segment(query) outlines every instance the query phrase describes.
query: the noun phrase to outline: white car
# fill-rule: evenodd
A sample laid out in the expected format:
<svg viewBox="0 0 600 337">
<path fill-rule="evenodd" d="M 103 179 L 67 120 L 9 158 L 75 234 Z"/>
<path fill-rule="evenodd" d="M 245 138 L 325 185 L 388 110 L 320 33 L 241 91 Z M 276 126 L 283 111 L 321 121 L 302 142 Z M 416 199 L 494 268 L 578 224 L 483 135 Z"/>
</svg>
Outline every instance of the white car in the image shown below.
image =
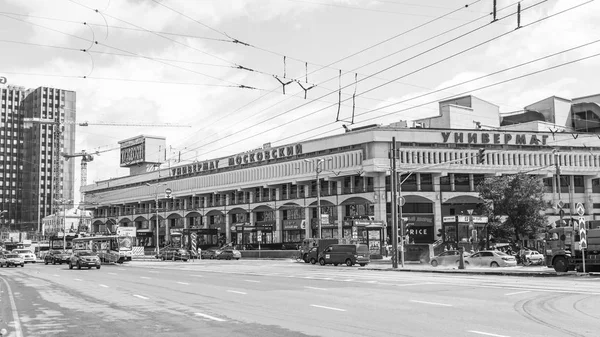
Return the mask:
<svg viewBox="0 0 600 337">
<path fill-rule="evenodd" d="M 34 263 L 36 262 L 36 258 L 34 254 L 30 250 L 26 249 L 15 249 L 11 252 L 17 254 L 22 258 L 25 263 L 32 262 L 30 263 Z"/>
<path fill-rule="evenodd" d="M 540 264 L 545 260 L 544 255 L 536 251 L 526 251 L 524 255 L 525 255 L 525 261 L 526 263 L 535 264 Z"/>
</svg>

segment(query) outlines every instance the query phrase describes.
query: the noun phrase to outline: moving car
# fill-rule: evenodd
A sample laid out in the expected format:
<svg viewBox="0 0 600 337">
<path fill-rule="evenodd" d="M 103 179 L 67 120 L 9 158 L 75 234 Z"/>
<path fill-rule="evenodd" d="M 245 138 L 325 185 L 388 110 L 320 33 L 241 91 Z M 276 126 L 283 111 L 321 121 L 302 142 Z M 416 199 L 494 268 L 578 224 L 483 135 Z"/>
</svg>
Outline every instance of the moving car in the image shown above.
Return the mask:
<svg viewBox="0 0 600 337">
<path fill-rule="evenodd" d="M 465 258 L 465 264 L 468 265 L 482 267 L 509 267 L 516 266 L 517 264 L 516 258 L 505 253 L 498 251 L 479 251 Z"/>
<path fill-rule="evenodd" d="M 326 247 L 319 255 L 319 265 L 333 264 L 335 266 L 343 263 L 350 267 L 356 264 L 363 266 L 367 265 L 370 261 L 370 252 L 368 246 L 364 244 L 333 244 Z"/>
<path fill-rule="evenodd" d="M 216 253 L 216 258 L 219 259 L 224 259 L 229 260 L 234 259 L 239 260 L 241 257 L 241 252 L 238 250 L 231 248 L 224 248 L 226 249 L 217 250 Z"/>
<path fill-rule="evenodd" d="M 100 259 L 97 254 L 91 251 L 76 251 L 70 256 L 69 263 L 69 269 L 73 269 L 75 265 L 79 270 L 83 267 L 88 267 L 88 269 L 93 268 L 91 267 L 96 267 L 96 269 L 101 269 L 101 264 Z"/>
<path fill-rule="evenodd" d="M 169 247 L 167 248 L 163 248 L 160 252 L 157 258 L 163 260 L 181 260 L 185 262 L 189 260 L 190 259 L 190 255 L 188 251 L 187 250 L 182 248 Z"/>
<path fill-rule="evenodd" d="M 15 249 L 11 252 L 17 254 L 21 257 L 22 257 L 25 263 L 29 262 L 34 263 L 36 262 L 36 258 L 34 254 L 31 250 L 27 249 Z"/>
<path fill-rule="evenodd" d="M 19 266 L 19 265 L 23 268 L 25 263 L 23 259 L 20 255 L 13 253 L 9 253 L 5 252 L 5 253 L 0 254 L 0 267 Z"/>
<path fill-rule="evenodd" d="M 44 260 L 44 262 L 46 265 L 50 263 L 54 264 L 59 263 L 57 264 L 68 263 L 70 258 L 70 254 L 60 250 L 51 250 L 45 255 Z"/>
<path fill-rule="evenodd" d="M 450 250 L 442 253 L 437 256 L 433 257 L 430 262 L 433 267 L 437 267 L 439 265 L 455 265 L 459 263 L 460 257 L 460 252 L 457 250 Z M 463 257 L 467 257 L 471 255 L 467 252 L 463 252 Z"/>
</svg>

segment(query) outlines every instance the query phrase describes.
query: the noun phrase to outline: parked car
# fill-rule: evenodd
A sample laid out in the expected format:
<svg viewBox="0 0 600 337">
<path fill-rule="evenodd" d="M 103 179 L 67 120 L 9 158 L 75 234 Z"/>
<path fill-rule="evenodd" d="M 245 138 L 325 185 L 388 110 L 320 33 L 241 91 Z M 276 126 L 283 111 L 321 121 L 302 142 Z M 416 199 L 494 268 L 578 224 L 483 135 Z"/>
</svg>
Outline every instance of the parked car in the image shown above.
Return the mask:
<svg viewBox="0 0 600 337">
<path fill-rule="evenodd" d="M 201 257 L 201 259 L 214 259 L 216 255 L 216 252 L 220 249 L 217 247 L 211 247 L 213 248 L 204 249 L 202 250 L 200 255 Z"/>
<path fill-rule="evenodd" d="M 186 249 L 180 248 L 170 247 L 165 248 L 161 249 L 159 255 L 156 257 L 164 261 L 165 260 L 181 260 L 185 262 L 186 262 L 190 259 L 190 255 L 188 251 Z"/>
<path fill-rule="evenodd" d="M 536 264 L 541 264 L 543 263 L 545 259 L 544 255 L 543 255 L 537 251 L 531 250 L 527 251 L 524 253 L 525 259 L 524 263 L 525 265 Z"/>
<path fill-rule="evenodd" d="M 91 251 L 76 251 L 70 256 L 69 263 L 69 269 L 73 269 L 75 265 L 79 270 L 83 267 L 88 267 L 88 269 L 93 268 L 91 267 L 96 267 L 96 269 L 101 269 L 101 264 L 100 259 L 97 254 Z"/>
<path fill-rule="evenodd" d="M 465 258 L 465 264 L 473 266 L 484 267 L 507 267 L 516 266 L 517 264 L 516 258 L 505 253 L 498 251 L 479 251 Z"/>
<path fill-rule="evenodd" d="M 70 254 L 60 250 L 51 250 L 45 255 L 44 260 L 44 262 L 46 265 L 50 263 L 54 264 L 59 263 L 57 264 L 68 263 L 70 259 Z"/>
<path fill-rule="evenodd" d="M 363 266 L 367 265 L 370 261 L 370 252 L 368 246 L 364 244 L 332 244 L 325 248 L 319 255 L 319 265 L 333 264 L 335 266 L 341 264 L 345 264 L 348 266 L 352 266 L 356 264 Z"/>
<path fill-rule="evenodd" d="M 5 252 L 5 253 L 0 254 L 0 267 L 19 266 L 19 265 L 23 268 L 25 263 L 23 259 L 20 255 L 13 253 L 9 253 Z"/>
<path fill-rule="evenodd" d="M 241 252 L 238 250 L 231 248 L 227 248 L 220 250 L 216 251 L 216 258 L 219 259 L 224 259 L 229 260 L 234 259 L 239 260 L 241 257 Z"/>
<path fill-rule="evenodd" d="M 442 253 L 432 258 L 430 263 L 433 267 L 437 267 L 439 265 L 455 265 L 459 263 L 460 257 L 460 251 L 456 250 L 450 250 Z M 463 257 L 467 257 L 471 255 L 471 254 L 467 252 L 463 252 Z"/>
<path fill-rule="evenodd" d="M 36 258 L 34 254 L 31 250 L 27 249 L 15 249 L 11 252 L 17 254 L 21 257 L 22 257 L 25 263 L 30 262 L 30 263 L 34 263 L 36 262 Z"/>
</svg>

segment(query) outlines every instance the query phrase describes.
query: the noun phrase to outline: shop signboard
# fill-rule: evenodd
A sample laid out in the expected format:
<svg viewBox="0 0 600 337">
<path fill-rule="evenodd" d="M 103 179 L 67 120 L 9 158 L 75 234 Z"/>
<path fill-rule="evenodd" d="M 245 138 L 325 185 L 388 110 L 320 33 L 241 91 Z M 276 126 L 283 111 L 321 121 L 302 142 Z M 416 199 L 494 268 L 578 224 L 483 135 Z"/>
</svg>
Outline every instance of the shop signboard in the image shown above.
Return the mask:
<svg viewBox="0 0 600 337">
<path fill-rule="evenodd" d="M 298 230 L 303 229 L 306 227 L 302 225 L 305 223 L 305 220 L 297 219 L 295 220 L 283 220 L 282 224 L 283 228 L 283 230 Z"/>
<path fill-rule="evenodd" d="M 445 223 L 452 223 L 456 222 L 456 216 L 444 216 L 442 221 Z"/>
<path fill-rule="evenodd" d="M 406 220 L 406 233 L 408 236 L 409 243 L 430 243 L 434 242 L 434 216 L 426 214 L 405 214 Z"/>
<path fill-rule="evenodd" d="M 140 238 L 145 237 L 153 237 L 153 232 L 151 231 L 145 230 L 138 230 L 136 233 L 136 237 Z"/>
<path fill-rule="evenodd" d="M 121 236 L 136 237 L 136 233 L 137 229 L 136 227 L 118 227 L 116 231 L 117 236 Z"/>
<path fill-rule="evenodd" d="M 473 222 L 474 223 L 488 223 L 488 217 L 486 216 L 472 216 Z M 469 223 L 470 221 L 470 216 L 458 216 L 458 222 L 461 223 Z"/>
</svg>

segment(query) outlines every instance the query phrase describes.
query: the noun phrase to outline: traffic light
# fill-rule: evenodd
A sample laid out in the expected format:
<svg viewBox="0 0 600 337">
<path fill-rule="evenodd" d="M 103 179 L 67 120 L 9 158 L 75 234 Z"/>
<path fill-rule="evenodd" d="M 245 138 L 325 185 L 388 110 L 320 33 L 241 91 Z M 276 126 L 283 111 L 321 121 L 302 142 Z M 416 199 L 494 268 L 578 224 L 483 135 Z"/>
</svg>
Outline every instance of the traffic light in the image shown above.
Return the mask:
<svg viewBox="0 0 600 337">
<path fill-rule="evenodd" d="M 172 192 L 173 191 L 169 188 L 165 189 L 165 198 L 169 199 L 173 199 Z"/>
<path fill-rule="evenodd" d="M 478 151 L 477 158 L 477 163 L 480 164 L 485 164 L 485 150 L 484 148 L 480 148 Z"/>
</svg>

